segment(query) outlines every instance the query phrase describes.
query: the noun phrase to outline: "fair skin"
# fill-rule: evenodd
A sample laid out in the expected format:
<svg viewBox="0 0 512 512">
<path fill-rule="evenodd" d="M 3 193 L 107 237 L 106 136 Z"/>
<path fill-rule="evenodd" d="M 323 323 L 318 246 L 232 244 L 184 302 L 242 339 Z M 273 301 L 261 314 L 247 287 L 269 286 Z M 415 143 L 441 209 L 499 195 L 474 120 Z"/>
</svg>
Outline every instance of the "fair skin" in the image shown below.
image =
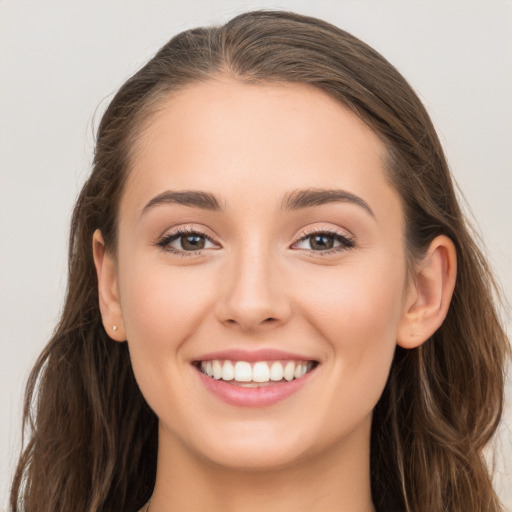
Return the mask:
<svg viewBox="0 0 512 512">
<path fill-rule="evenodd" d="M 94 234 L 93 247 L 98 276 L 100 303 L 105 329 L 114 340 L 128 343 L 135 376 L 144 396 L 159 418 L 159 446 L 156 484 L 150 512 L 198 510 L 221 511 L 308 511 L 373 512 L 370 490 L 369 447 L 372 411 L 384 388 L 397 342 L 406 349 L 421 345 L 439 326 L 445 317 L 455 282 L 455 251 L 449 238 L 436 237 L 424 259 L 410 269 L 405 265 L 404 222 L 400 198 L 387 179 L 384 169 L 386 150 L 379 138 L 356 116 L 322 92 L 306 86 L 288 84 L 248 85 L 228 77 L 192 85 L 172 96 L 144 130 L 120 204 L 117 254 L 106 251 L 100 231 Z M 236 358 L 276 359 L 270 351 L 278 349 L 283 366 L 289 360 L 309 362 L 308 373 L 294 381 L 268 382 L 265 387 L 243 388 L 243 402 L 225 400 L 236 385 L 202 374 L 199 363 L 217 351 L 232 351 Z M 302 384 L 275 402 L 260 402 L 259 390 L 291 388 L 302 379 Z M 195 191 L 214 196 L 217 209 L 192 199 L 167 193 Z M 308 191 L 309 204 L 291 204 L 291 196 L 298 191 Z M 319 190 L 339 191 L 330 195 L 311 196 Z M 221 392 L 212 392 L 208 383 L 215 381 Z"/>
</svg>

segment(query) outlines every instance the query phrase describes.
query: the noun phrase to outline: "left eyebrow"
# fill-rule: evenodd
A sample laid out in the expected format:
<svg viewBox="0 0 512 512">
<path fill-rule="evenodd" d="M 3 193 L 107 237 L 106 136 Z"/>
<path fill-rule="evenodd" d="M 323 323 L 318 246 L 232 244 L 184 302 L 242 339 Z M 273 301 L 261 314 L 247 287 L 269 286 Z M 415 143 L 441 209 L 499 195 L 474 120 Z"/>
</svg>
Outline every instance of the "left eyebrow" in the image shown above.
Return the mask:
<svg viewBox="0 0 512 512">
<path fill-rule="evenodd" d="M 281 209 L 286 210 L 297 210 L 331 203 L 346 202 L 354 204 L 364 209 L 373 217 L 375 216 L 368 203 L 358 196 L 346 191 L 339 189 L 312 189 L 297 190 L 290 193 L 285 196 L 281 205 Z"/>
<path fill-rule="evenodd" d="M 213 211 L 221 211 L 222 207 L 216 198 L 212 194 L 200 191 L 189 190 L 181 191 L 171 191 L 169 190 L 157 195 L 148 202 L 144 207 L 141 215 L 143 215 L 156 206 L 166 204 L 178 204 Z"/>
</svg>

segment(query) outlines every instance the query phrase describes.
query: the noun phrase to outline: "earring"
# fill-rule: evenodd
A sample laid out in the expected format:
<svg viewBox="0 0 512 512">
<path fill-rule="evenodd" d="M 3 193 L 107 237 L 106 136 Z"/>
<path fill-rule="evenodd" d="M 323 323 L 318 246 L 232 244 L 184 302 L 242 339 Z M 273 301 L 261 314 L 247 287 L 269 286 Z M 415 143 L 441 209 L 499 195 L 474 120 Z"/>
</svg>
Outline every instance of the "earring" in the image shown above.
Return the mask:
<svg viewBox="0 0 512 512">
<path fill-rule="evenodd" d="M 115 325 L 114 326 L 113 324 L 112 329 L 114 332 L 117 330 L 117 326 Z"/>
</svg>

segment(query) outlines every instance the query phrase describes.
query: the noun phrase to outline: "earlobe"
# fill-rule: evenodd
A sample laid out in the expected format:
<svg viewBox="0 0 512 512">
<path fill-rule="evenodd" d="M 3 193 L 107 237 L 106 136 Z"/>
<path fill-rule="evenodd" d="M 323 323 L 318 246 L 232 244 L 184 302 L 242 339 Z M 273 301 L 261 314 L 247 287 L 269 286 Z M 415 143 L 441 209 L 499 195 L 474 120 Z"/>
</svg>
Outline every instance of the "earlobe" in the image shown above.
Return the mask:
<svg viewBox="0 0 512 512">
<path fill-rule="evenodd" d="M 106 250 L 104 241 L 100 230 L 96 230 L 93 235 L 92 243 L 94 261 L 97 275 L 99 304 L 104 328 L 111 339 L 121 342 L 126 340 L 125 330 L 119 298 L 116 269 L 114 258 Z"/>
<path fill-rule="evenodd" d="M 400 347 L 408 349 L 417 347 L 430 338 L 443 322 L 448 312 L 456 281 L 456 251 L 453 242 L 447 236 L 438 236 L 432 241 L 424 258 L 417 265 L 410 283 L 402 318 L 398 331 L 397 342 Z"/>
</svg>

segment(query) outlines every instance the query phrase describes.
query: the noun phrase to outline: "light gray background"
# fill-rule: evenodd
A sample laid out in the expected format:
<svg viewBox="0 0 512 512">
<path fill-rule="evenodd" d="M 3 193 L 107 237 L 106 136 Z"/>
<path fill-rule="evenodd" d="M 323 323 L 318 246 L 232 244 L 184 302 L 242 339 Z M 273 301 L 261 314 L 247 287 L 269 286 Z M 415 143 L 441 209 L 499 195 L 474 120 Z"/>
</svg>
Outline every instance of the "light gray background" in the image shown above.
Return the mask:
<svg viewBox="0 0 512 512">
<path fill-rule="evenodd" d="M 0 0 L 0 403 L 0 509 L 7 504 L 7 490 L 19 449 L 22 390 L 31 366 L 58 320 L 66 279 L 66 242 L 70 212 L 81 183 L 89 171 L 93 145 L 93 130 L 112 93 L 171 36 L 188 27 L 221 22 L 242 11 L 262 7 L 282 8 L 321 17 L 359 36 L 384 54 L 408 79 L 424 101 L 438 129 L 455 176 L 469 204 L 493 267 L 509 301 L 512 294 L 512 3 L 506 0 L 456 1 L 429 0 L 247 1 L 224 0 L 152 1 L 109 0 L 95 1 Z M 512 511 L 512 434 L 511 393 L 509 389 L 506 416 L 497 445 L 497 484 L 508 510 Z M 510 312 L 506 321 L 510 332 Z"/>
</svg>

